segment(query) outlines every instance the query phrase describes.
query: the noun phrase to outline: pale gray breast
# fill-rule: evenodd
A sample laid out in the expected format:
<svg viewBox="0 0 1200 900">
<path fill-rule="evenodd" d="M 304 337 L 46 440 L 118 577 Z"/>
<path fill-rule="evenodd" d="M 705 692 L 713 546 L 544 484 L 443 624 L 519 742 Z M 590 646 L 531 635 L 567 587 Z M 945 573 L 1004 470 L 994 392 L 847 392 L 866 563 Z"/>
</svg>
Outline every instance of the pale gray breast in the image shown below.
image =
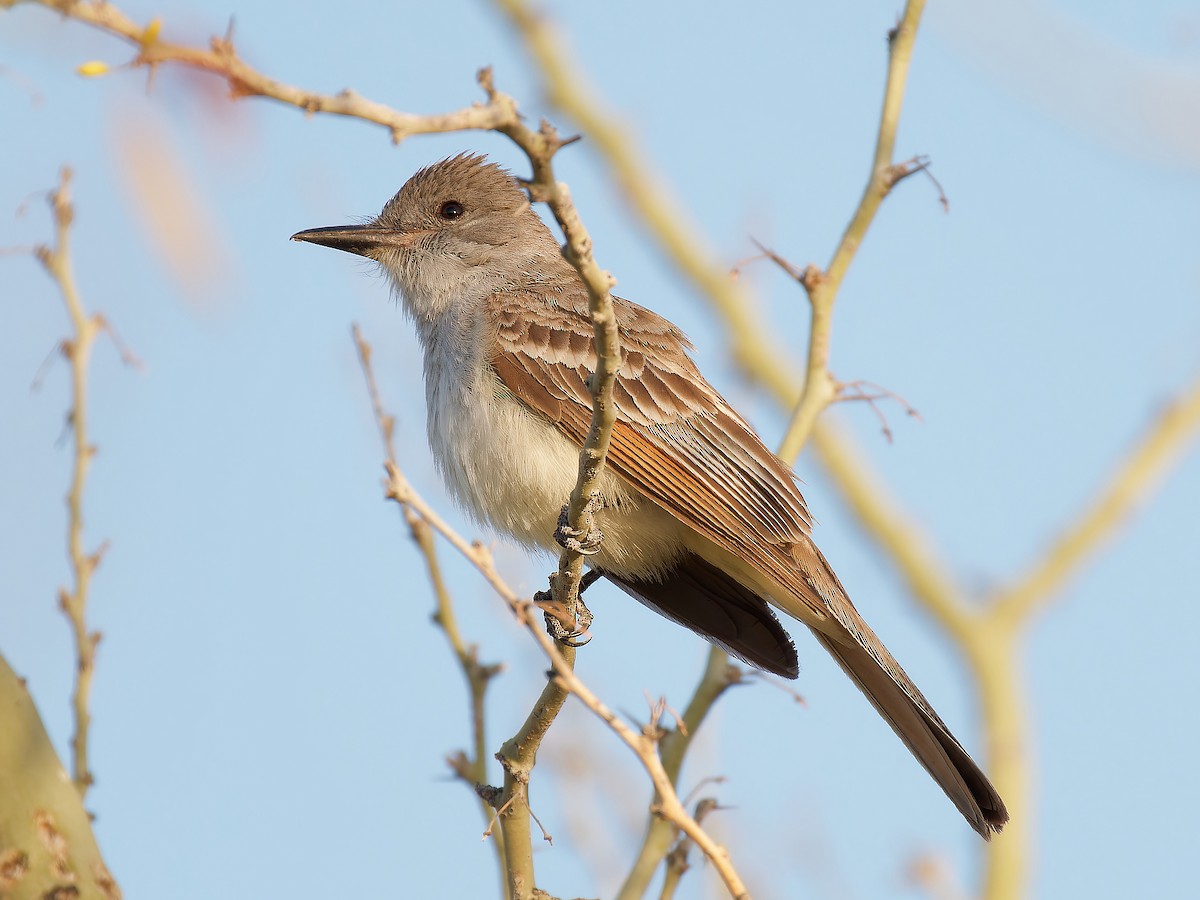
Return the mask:
<svg viewBox="0 0 1200 900">
<path fill-rule="evenodd" d="M 552 536 L 562 507 L 577 480 L 579 447 L 506 389 L 490 366 L 483 349 L 485 341 L 463 341 L 464 330 L 441 327 L 424 334 L 428 433 L 431 449 L 444 482 L 456 501 L 477 521 L 511 537 L 527 547 L 558 551 Z M 674 518 L 651 502 L 611 471 L 602 479 L 601 490 L 608 507 L 600 518 L 605 537 L 600 556 L 592 561 L 614 571 L 656 572 L 666 569 L 682 550 L 683 543 Z"/>
<path fill-rule="evenodd" d="M 446 316 L 423 331 L 428 438 L 437 466 L 452 496 L 478 521 L 488 524 L 528 545 L 550 545 L 559 510 L 576 479 L 578 450 L 564 437 L 503 389 L 489 366 L 487 356 L 486 319 L 478 314 L 456 317 Z"/>
</svg>

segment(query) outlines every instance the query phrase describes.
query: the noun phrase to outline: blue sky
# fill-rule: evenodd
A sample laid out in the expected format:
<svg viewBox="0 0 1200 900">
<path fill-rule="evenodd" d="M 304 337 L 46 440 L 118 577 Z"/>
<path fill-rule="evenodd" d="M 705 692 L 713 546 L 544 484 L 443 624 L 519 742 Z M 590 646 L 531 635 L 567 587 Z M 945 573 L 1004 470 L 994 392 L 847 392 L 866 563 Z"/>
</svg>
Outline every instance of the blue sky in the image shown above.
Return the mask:
<svg viewBox="0 0 1200 900">
<path fill-rule="evenodd" d="M 64 162 L 75 169 L 75 268 L 87 304 L 107 317 L 146 366 L 133 372 L 101 345 L 92 377 L 92 430 L 99 448 L 86 508 L 88 544 L 112 543 L 94 582 L 90 622 L 104 633 L 95 684 L 91 807 L 102 849 L 128 896 L 211 897 L 216 859 L 225 896 L 351 896 L 394 884 L 405 896 L 492 897 L 496 871 L 473 796 L 448 776 L 443 757 L 468 743 L 465 693 L 440 634 L 429 624 L 432 601 L 397 510 L 380 499 L 381 453 L 348 330 L 357 321 L 373 345 L 382 392 L 398 418 L 401 463 L 418 489 L 466 532 L 474 532 L 443 494 L 425 446 L 418 346 L 383 283 L 363 262 L 287 241 L 293 231 L 372 215 L 417 167 L 469 148 L 523 170 L 519 155 L 501 136 L 470 133 L 413 138 L 394 148 L 379 128 L 251 100 L 228 106 L 216 81 L 167 69 L 84 80 L 72 73 L 83 60 L 125 61 L 125 45 L 35 7 L 0 17 L 0 99 L 7 124 L 0 187 L 0 246 L 33 245 L 51 234 L 41 195 Z M 893 444 L 859 404 L 835 412 L 966 585 L 982 591 L 1021 572 L 1087 501 L 1155 415 L 1200 370 L 1200 16 L 1186 3 L 932 3 L 918 39 L 896 154 L 929 154 L 952 211 L 920 177 L 906 181 L 886 203 L 840 294 L 832 370 L 888 386 L 921 410 L 919 424 L 892 410 Z M 826 261 L 865 180 L 884 76 L 885 36 L 900 4 L 756 4 L 731 16 L 727 4 L 548 4 L 592 83 L 690 219 L 731 266 L 761 240 L 799 263 Z M 1180 896 L 1190 889 L 1197 729 L 1188 705 L 1200 672 L 1188 635 L 1200 626 L 1194 572 L 1200 459 L 1194 451 L 1035 624 L 1023 655 L 1035 737 L 1037 896 Z M 761 683 L 727 697 L 699 738 L 683 784 L 723 774 L 718 832 L 758 896 L 902 896 L 905 867 L 919 850 L 941 853 L 973 885 L 979 841 L 815 643 L 798 633 L 805 707 Z M 137 21 L 161 15 L 166 39 L 204 42 L 234 15 L 240 52 L 271 77 L 330 94 L 346 86 L 407 112 L 442 112 L 477 100 L 474 71 L 486 63 L 532 117 L 548 113 L 512 34 L 487 3 L 276 5 L 255 0 L 229 7 L 121 3 Z M 27 680 L 57 745 L 66 752 L 72 656 L 54 593 L 65 580 L 66 368 L 54 362 L 37 392 L 29 385 L 67 326 L 53 286 L 29 258 L 0 257 L 0 649 Z M 638 837 L 649 790 L 627 751 L 581 710 L 569 708 L 545 745 L 534 809 L 556 839 L 536 856 L 541 886 L 563 896 L 611 895 Z M 692 336 L 704 371 L 773 444 L 784 428 L 779 409 L 728 362 L 723 327 L 631 219 L 586 139 L 558 160 L 618 292 L 671 317 Z M 811 460 L 798 462 L 822 546 L 858 605 L 969 747 L 979 750 L 976 711 L 960 663 L 869 545 Z M 705 644 L 598 585 L 594 642 L 580 655 L 580 672 L 610 705 L 642 718 L 645 690 L 682 708 L 705 660 Z M 489 703 L 489 747 L 511 735 L 540 689 L 543 660 L 481 580 L 444 552 L 466 636 L 505 668 Z M 804 351 L 804 295 L 762 264 L 744 272 L 782 345 Z M 540 589 L 550 565 L 497 542 L 500 567 L 521 591 Z M 685 881 L 685 896 L 703 897 L 711 876 L 698 866 Z M 162 248 L 182 234 L 189 252 L 173 264 Z M 147 209 L 176 215 L 155 225 Z"/>
</svg>

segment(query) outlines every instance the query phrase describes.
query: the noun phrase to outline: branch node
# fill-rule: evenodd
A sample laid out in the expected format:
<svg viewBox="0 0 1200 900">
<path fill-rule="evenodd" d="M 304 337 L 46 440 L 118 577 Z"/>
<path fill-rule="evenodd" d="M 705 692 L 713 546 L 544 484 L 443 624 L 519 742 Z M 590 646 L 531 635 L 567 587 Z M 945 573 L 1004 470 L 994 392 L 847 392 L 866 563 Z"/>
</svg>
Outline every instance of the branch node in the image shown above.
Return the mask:
<svg viewBox="0 0 1200 900">
<path fill-rule="evenodd" d="M 477 795 L 486 803 L 494 809 L 497 809 L 503 793 L 501 788 L 490 785 L 479 783 L 475 783 L 474 788 Z"/>
</svg>

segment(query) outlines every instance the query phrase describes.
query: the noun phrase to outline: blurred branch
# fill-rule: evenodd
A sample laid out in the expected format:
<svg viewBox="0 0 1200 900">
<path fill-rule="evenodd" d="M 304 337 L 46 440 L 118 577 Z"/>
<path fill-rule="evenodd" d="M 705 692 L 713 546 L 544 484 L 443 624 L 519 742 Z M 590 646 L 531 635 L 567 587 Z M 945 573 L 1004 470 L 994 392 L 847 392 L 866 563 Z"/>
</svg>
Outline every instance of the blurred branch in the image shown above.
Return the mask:
<svg viewBox="0 0 1200 900">
<path fill-rule="evenodd" d="M 904 509 L 871 469 L 865 457 L 847 433 L 833 422 L 825 420 L 813 432 L 813 446 L 822 464 L 861 526 L 899 572 L 911 594 L 959 645 L 967 643 L 979 625 L 978 613 L 963 602 L 966 592 L 934 549 L 911 513 Z"/>
<path fill-rule="evenodd" d="M 688 837 L 682 837 L 667 855 L 667 862 L 663 885 L 658 900 L 673 900 L 682 878 L 691 866 L 688 858 L 692 843 Z M 694 815 L 698 822 L 719 807 L 713 798 L 704 798 L 696 803 Z"/>
<path fill-rule="evenodd" d="M 449 758 L 448 763 L 458 776 L 469 784 L 479 797 L 485 822 L 492 819 L 491 805 L 479 793 L 479 788 L 487 784 L 485 699 L 491 680 L 502 671 L 502 664 L 484 665 L 478 661 L 478 646 L 466 644 L 460 631 L 452 599 L 442 574 L 430 526 L 411 505 L 403 502 L 400 505 L 411 536 L 421 552 L 436 602 L 433 620 L 443 631 L 466 680 L 470 698 L 472 753 L 470 757 L 461 753 Z M 388 464 L 397 465 L 394 438 L 395 418 L 384 408 L 371 362 L 372 349 L 356 323 L 352 328 L 352 334 L 368 393 Z M 500 870 L 503 896 L 510 897 L 506 875 L 504 837 L 503 833 L 495 836 L 494 845 Z"/>
<path fill-rule="evenodd" d="M 999 618 L 1020 622 L 1030 617 L 1087 561 L 1090 555 L 1123 524 L 1165 475 L 1200 427 L 1200 378 L 1166 407 L 1092 502 L 1063 533 L 1039 562 L 1011 585 L 995 593 L 990 600 L 991 614 Z"/>
<path fill-rule="evenodd" d="M 907 880 L 911 886 L 920 890 L 931 900 L 968 900 L 968 894 L 960 887 L 948 862 L 936 854 L 930 853 L 920 853 L 913 858 L 908 867 Z"/>
<path fill-rule="evenodd" d="M 99 565 L 106 548 L 105 544 L 89 555 L 83 547 L 83 500 L 91 462 L 96 453 L 88 434 L 88 372 L 95 341 L 106 326 L 102 316 L 88 314 L 84 308 L 75 282 L 70 259 L 70 230 L 74 215 L 70 197 L 71 169 L 61 169 L 59 186 L 49 194 L 55 228 L 54 244 L 37 246 L 35 255 L 59 288 L 71 325 L 72 335 L 61 343 L 61 351 L 69 363 L 71 375 L 71 404 L 67 419 L 73 435 L 73 460 L 71 482 L 67 496 L 68 518 L 67 550 L 73 576 L 73 587 L 59 589 L 59 604 L 70 624 L 75 644 L 76 664 L 72 705 L 75 728 L 71 743 L 73 781 L 82 799 L 94 780 L 88 764 L 88 741 L 90 722 L 89 703 L 96 649 L 101 637 L 99 632 L 89 632 L 86 623 L 86 609 L 92 574 Z"/>
<path fill-rule="evenodd" d="M 748 894 L 725 850 L 706 833 L 684 807 L 672 785 L 657 748 L 657 725 L 651 722 L 640 734 L 615 715 L 574 673 L 569 655 L 570 648 L 563 648 L 545 632 L 537 606 L 532 601 L 519 598 L 497 573 L 489 551 L 479 543 L 468 543 L 442 520 L 412 488 L 396 466 L 388 463 L 388 497 L 410 505 L 475 567 L 497 592 L 539 644 L 553 666 L 554 676 L 551 683 L 576 696 L 615 733 L 636 755 L 649 775 L 660 799 L 655 811 L 670 821 L 693 841 L 710 860 L 734 898 L 749 898 Z M 538 728 L 538 724 L 531 727 L 531 733 Z M 532 885 L 525 885 L 524 890 L 531 890 Z M 530 719 L 538 715 L 537 707 Z"/>
<path fill-rule="evenodd" d="M 876 481 L 848 438 L 828 422 L 815 432 L 815 446 L 825 466 L 871 539 L 884 551 L 903 576 L 912 595 L 954 639 L 973 674 L 980 702 L 991 773 L 995 784 L 1014 810 L 1025 811 L 1011 820 L 1003 835 L 988 844 L 983 896 L 993 898 L 1022 897 L 1028 876 L 1031 819 L 1027 698 L 1020 679 L 1019 645 L 1036 612 L 1051 601 L 1069 576 L 1080 568 L 1099 543 L 1111 536 L 1146 498 L 1200 427 L 1200 384 L 1197 380 L 1161 414 L 1091 504 L 1074 521 L 1041 561 L 1010 587 L 1000 590 L 982 607 L 967 603 L 967 594 L 925 542 L 913 521 Z"/>
<path fill-rule="evenodd" d="M 978 679 L 996 785 L 1021 801 L 1028 801 L 1030 776 L 1025 750 L 1029 746 L 1027 699 L 1019 681 L 1018 645 L 1037 612 L 1049 604 L 1068 578 L 1078 570 L 1098 546 L 1126 522 L 1138 504 L 1144 502 L 1200 428 L 1200 380 L 1196 381 L 1162 412 L 1094 500 L 1065 531 L 1043 559 L 1013 585 L 992 595 L 963 647 Z M 986 897 L 1013 898 L 1025 895 L 1027 876 L 1027 846 L 1030 841 L 1028 815 L 1015 832 L 990 849 L 985 881 Z"/>
</svg>

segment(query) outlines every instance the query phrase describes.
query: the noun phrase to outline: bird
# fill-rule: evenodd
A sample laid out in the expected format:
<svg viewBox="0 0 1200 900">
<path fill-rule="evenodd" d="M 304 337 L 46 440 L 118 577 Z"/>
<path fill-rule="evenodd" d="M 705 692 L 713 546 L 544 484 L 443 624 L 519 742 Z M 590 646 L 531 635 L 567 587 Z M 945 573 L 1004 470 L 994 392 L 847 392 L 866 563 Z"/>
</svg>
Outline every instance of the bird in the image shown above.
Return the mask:
<svg viewBox="0 0 1200 900">
<path fill-rule="evenodd" d="M 801 622 L 849 676 L 976 831 L 987 840 L 1010 818 L 998 792 L 855 607 L 829 563 L 813 541 L 813 521 L 790 466 L 768 449 L 747 422 L 702 375 L 691 357 L 693 346 L 678 327 L 647 308 L 615 296 L 612 300 L 620 338 L 620 364 L 612 394 L 617 414 L 599 490 L 601 541 L 586 547 L 588 566 L 651 609 L 690 629 L 751 666 L 792 680 L 799 676 L 798 651 L 773 609 Z M 485 156 L 467 151 L 421 169 L 386 203 L 379 215 L 360 224 L 304 229 L 291 238 L 359 255 L 380 265 L 414 326 L 422 349 L 429 445 L 439 473 L 453 498 L 470 516 L 530 549 L 558 550 L 560 512 L 577 479 L 579 451 L 591 425 L 590 377 L 597 363 L 586 286 L 533 206 L 520 180 Z"/>
</svg>

